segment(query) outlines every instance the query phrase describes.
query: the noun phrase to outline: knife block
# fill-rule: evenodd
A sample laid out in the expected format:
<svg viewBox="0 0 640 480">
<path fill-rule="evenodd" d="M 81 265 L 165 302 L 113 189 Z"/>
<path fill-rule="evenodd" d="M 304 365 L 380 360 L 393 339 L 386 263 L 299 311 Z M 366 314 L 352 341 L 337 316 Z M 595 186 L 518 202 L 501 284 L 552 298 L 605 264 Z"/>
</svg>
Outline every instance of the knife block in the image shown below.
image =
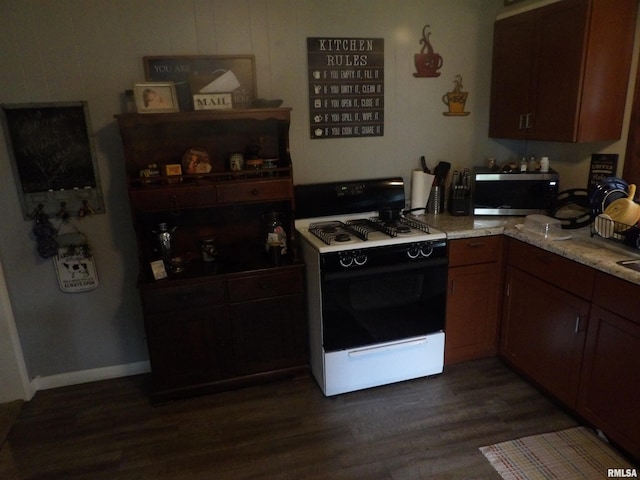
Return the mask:
<svg viewBox="0 0 640 480">
<path fill-rule="evenodd" d="M 450 214 L 454 216 L 466 216 L 470 215 L 471 207 L 471 201 L 470 188 L 458 185 L 456 186 L 451 186 L 449 193 L 448 209 Z"/>
</svg>

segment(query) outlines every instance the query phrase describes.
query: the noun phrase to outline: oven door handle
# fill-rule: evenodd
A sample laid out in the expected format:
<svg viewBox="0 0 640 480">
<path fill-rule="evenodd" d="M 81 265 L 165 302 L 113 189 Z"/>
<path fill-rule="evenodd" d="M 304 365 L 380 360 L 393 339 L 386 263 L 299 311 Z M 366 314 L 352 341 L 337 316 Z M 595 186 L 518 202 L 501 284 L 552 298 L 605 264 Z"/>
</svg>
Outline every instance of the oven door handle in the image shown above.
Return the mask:
<svg viewBox="0 0 640 480">
<path fill-rule="evenodd" d="M 345 269 L 334 272 L 324 273 L 323 277 L 325 281 L 329 281 L 339 279 L 351 279 L 369 275 L 384 274 L 400 272 L 406 272 L 414 270 L 421 270 L 448 265 L 448 258 L 435 258 L 425 260 L 400 264 L 375 267 L 353 268 L 353 270 Z"/>
<path fill-rule="evenodd" d="M 414 346 L 421 345 L 427 343 L 427 337 L 422 337 L 378 346 L 374 346 L 351 351 L 347 355 L 352 358 L 364 356 L 398 349 L 403 348 L 410 346 Z"/>
</svg>

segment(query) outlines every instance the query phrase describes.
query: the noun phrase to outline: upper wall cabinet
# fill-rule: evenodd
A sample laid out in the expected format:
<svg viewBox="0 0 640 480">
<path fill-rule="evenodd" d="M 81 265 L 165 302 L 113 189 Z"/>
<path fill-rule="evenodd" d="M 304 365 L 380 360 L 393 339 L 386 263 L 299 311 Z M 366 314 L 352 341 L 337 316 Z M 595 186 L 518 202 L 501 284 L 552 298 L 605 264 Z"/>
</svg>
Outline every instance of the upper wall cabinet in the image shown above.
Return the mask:
<svg viewBox="0 0 640 480">
<path fill-rule="evenodd" d="M 637 0 L 563 0 L 540 8 L 496 21 L 494 31 L 490 125 L 489 137 L 529 140 L 569 142 L 592 142 L 620 139 L 632 55 L 637 6 Z"/>
</svg>

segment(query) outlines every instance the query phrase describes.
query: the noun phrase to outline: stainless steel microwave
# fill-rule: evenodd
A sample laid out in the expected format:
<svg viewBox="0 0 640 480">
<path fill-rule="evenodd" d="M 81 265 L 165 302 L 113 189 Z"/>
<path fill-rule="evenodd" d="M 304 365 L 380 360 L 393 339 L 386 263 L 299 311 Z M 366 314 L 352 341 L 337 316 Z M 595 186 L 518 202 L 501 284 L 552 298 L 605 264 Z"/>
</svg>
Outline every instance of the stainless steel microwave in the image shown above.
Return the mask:
<svg viewBox="0 0 640 480">
<path fill-rule="evenodd" d="M 478 215 L 526 215 L 538 213 L 546 213 L 554 208 L 558 192 L 559 182 L 559 174 L 551 169 L 547 172 L 512 172 L 492 171 L 488 168 L 482 167 L 475 167 L 473 173 L 472 195 L 473 201 L 473 214 Z"/>
</svg>

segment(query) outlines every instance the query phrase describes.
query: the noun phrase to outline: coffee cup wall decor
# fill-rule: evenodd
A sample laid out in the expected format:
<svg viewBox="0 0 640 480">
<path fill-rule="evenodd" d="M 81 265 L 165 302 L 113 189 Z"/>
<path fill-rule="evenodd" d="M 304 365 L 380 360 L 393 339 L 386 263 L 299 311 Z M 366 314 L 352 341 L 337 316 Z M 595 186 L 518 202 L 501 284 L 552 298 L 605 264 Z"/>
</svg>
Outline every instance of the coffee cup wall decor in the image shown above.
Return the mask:
<svg viewBox="0 0 640 480">
<path fill-rule="evenodd" d="M 454 82 L 454 90 L 443 95 L 442 100 L 444 104 L 448 106 L 448 111 L 442 114 L 446 116 L 466 116 L 470 114 L 470 112 L 465 112 L 465 106 L 468 95 L 468 92 L 461 91 L 463 87 L 461 75 L 456 75 Z"/>
<path fill-rule="evenodd" d="M 429 40 L 430 32 L 427 33 L 426 29 L 431 27 L 428 24 L 423 27 L 421 42 L 422 46 L 420 53 L 414 54 L 414 62 L 416 70 L 413 77 L 439 77 L 441 73 L 437 71 L 443 66 L 443 60 L 442 56 L 434 52 L 433 48 Z"/>
</svg>

